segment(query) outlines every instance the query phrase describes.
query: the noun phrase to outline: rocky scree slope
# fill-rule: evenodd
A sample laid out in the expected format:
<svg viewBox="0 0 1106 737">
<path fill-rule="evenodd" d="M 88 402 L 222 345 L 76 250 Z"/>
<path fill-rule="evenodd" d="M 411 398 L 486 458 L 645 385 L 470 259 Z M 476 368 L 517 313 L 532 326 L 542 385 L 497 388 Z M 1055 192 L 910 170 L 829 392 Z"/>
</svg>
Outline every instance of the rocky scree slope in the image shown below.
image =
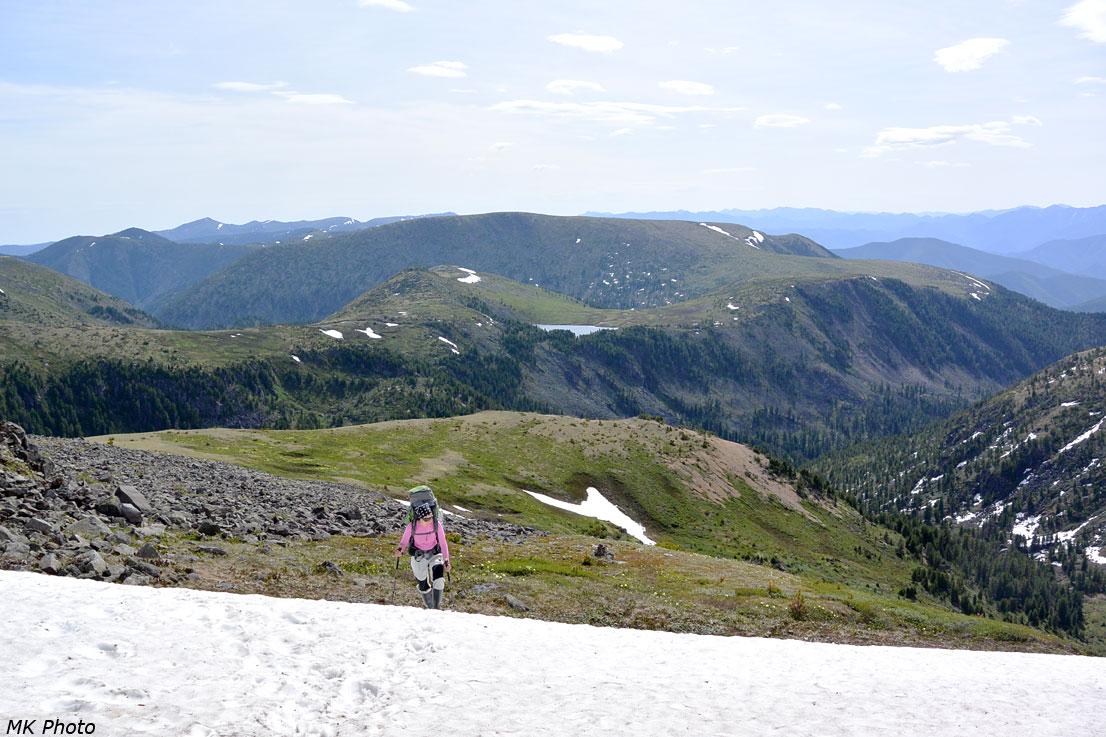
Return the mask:
<svg viewBox="0 0 1106 737">
<path fill-rule="evenodd" d="M 163 556 L 158 542 L 168 534 L 195 536 L 194 553 L 225 554 L 218 541 L 233 538 L 260 545 L 291 540 L 324 540 L 333 535 L 369 537 L 399 535 L 405 522 L 406 506 L 377 492 L 340 484 L 286 479 L 229 464 L 91 443 L 82 439 L 63 439 L 29 436 L 15 423 L 2 422 L 0 434 L 0 567 L 132 584 L 186 584 L 192 573 L 190 556 Z M 466 539 L 520 540 L 538 532 L 501 521 L 451 517 L 448 529 Z"/>
</svg>

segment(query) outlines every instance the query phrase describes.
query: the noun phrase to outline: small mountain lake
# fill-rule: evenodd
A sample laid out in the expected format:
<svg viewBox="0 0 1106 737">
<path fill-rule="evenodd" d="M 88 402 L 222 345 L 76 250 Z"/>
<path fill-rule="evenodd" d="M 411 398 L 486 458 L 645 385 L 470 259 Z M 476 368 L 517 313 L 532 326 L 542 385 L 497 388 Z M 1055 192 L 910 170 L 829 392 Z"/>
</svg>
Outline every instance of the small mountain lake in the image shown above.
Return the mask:
<svg viewBox="0 0 1106 737">
<path fill-rule="evenodd" d="M 603 330 L 618 330 L 614 327 L 607 327 L 584 325 L 561 325 L 537 324 L 535 326 L 547 331 L 558 330 L 567 330 L 573 333 L 576 337 L 589 334 Z"/>
</svg>

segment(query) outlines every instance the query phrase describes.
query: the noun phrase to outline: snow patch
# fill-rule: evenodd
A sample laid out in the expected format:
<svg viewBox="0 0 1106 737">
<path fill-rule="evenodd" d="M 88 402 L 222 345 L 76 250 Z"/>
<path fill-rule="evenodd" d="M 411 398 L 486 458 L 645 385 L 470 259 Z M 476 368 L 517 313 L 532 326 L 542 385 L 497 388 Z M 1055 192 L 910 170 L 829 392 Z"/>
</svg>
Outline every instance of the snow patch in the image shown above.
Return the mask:
<svg viewBox="0 0 1106 737">
<path fill-rule="evenodd" d="M 740 239 L 726 231 L 720 227 L 712 225 L 705 223 L 699 223 L 700 226 L 705 227 L 711 230 L 719 233 L 732 239 L 738 240 Z"/>
<path fill-rule="evenodd" d="M 1016 523 L 1012 530 L 1012 535 L 1025 538 L 1032 544 L 1036 531 L 1040 525 L 1041 514 L 1033 517 L 1029 517 Z M 1018 514 L 1019 519 L 1024 515 Z"/>
<path fill-rule="evenodd" d="M 1084 442 L 1101 429 L 1104 422 L 1106 422 L 1106 418 L 1105 417 L 1090 429 L 1062 448 L 1059 452 L 1061 454 Z"/>
<path fill-rule="evenodd" d="M 153 734 L 200 735 L 473 735 L 494 733 L 586 735 L 606 732 L 639 735 L 817 734 L 832 737 L 863 733 L 897 735 L 1081 734 L 1097 721 L 1090 718 L 1104 698 L 1101 657 L 833 644 L 753 637 L 724 637 L 599 627 L 398 606 L 266 597 L 176 588 L 132 586 L 0 570 L 0 598 L 6 605 L 0 649 L 8 663 L 0 707 L 5 718 L 55 716 L 75 725 L 79 716 L 96 726 L 96 735 Z M 425 688 L 428 676 L 444 673 L 446 688 Z M 406 603 L 418 599 L 409 581 L 404 580 Z M 525 653 L 505 668 L 504 657 Z"/>
<path fill-rule="evenodd" d="M 374 339 L 380 339 L 383 337 L 376 333 L 370 328 L 366 328 L 364 329 L 355 329 L 355 332 L 360 332 L 364 334 L 368 337 Z"/>
<path fill-rule="evenodd" d="M 293 360 L 298 363 L 302 363 L 302 360 L 296 355 L 292 354 L 291 356 L 292 360 Z"/>
<path fill-rule="evenodd" d="M 311 239 L 313 236 L 313 234 L 308 234 L 302 239 L 305 241 Z"/>
<path fill-rule="evenodd" d="M 464 277 L 458 277 L 457 280 L 462 283 L 471 284 L 478 283 L 482 281 L 481 277 L 476 274 L 473 270 L 459 267 L 461 271 L 466 272 L 468 275 Z"/>
<path fill-rule="evenodd" d="M 343 333 L 337 330 L 329 330 L 319 329 L 320 332 L 328 336 L 339 340 L 344 339 Z"/>
<path fill-rule="evenodd" d="M 623 512 L 615 505 L 609 501 L 594 487 L 588 487 L 587 492 L 587 498 L 580 504 L 575 504 L 564 502 L 542 494 L 526 491 L 532 497 L 545 504 L 574 513 L 609 522 L 623 528 L 632 536 L 648 546 L 656 543 L 647 537 L 644 527 L 635 521 Z"/>
</svg>

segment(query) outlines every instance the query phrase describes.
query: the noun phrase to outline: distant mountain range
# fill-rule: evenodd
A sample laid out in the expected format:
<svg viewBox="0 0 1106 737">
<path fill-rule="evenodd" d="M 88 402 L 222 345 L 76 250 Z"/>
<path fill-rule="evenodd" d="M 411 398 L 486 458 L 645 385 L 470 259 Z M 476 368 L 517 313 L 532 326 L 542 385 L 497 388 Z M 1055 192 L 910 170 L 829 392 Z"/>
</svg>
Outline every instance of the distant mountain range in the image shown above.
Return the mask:
<svg viewBox="0 0 1106 737">
<path fill-rule="evenodd" d="M 878 259 L 922 263 L 965 272 L 987 279 L 1055 307 L 1078 310 L 1094 301 L 1106 298 L 1106 280 L 1069 273 L 1026 259 L 998 255 L 931 238 L 903 238 L 890 243 L 869 243 L 858 247 L 835 250 L 836 254 L 845 258 Z M 1043 245 L 1034 251 L 1039 255 L 1053 253 L 1050 249 Z M 1084 253 L 1089 249 L 1081 244 L 1070 248 L 1075 253 Z M 1063 255 L 1057 261 L 1072 260 Z M 1088 243 L 1089 248 L 1096 244 Z"/>
<path fill-rule="evenodd" d="M 411 216 L 398 216 L 375 218 L 368 221 L 359 221 L 353 218 L 341 217 L 285 222 L 272 220 L 254 221 L 239 225 L 219 222 L 210 218 L 204 218 L 187 223 L 168 230 L 154 231 L 157 235 L 179 243 L 216 243 L 231 244 L 280 243 L 294 239 L 304 240 L 306 236 L 316 237 L 331 234 L 352 232 L 400 221 L 425 217 L 452 216 L 454 212 Z"/>
<path fill-rule="evenodd" d="M 176 326 L 192 329 L 317 321 L 407 267 L 452 264 L 498 274 L 523 283 L 537 285 L 600 307 L 641 309 L 680 302 L 747 275 L 793 272 L 796 266 L 781 256 L 803 257 L 804 267 L 839 274 L 846 263 L 814 242 L 800 236 L 768 236 L 738 225 L 550 216 L 526 213 L 496 213 L 481 215 L 414 219 L 316 241 L 300 242 L 259 249 L 151 309 L 152 314 Z"/>
<path fill-rule="evenodd" d="M 279 243 L 294 239 L 301 240 L 322 237 L 337 233 L 345 233 L 409 219 L 453 215 L 453 212 L 421 215 L 384 217 L 361 221 L 346 217 L 337 217 L 286 222 L 273 220 L 253 221 L 243 224 L 224 223 L 210 218 L 202 218 L 170 229 L 157 231 L 145 231 L 177 243 L 215 243 L 229 245 Z M 24 257 L 37 252 L 52 244 L 48 242 L 30 245 L 0 245 L 0 254 Z"/>
<path fill-rule="evenodd" d="M 586 213 L 595 216 L 652 219 L 678 219 L 695 221 L 736 222 L 769 233 L 800 233 L 831 249 L 849 248 L 875 241 L 892 241 L 902 238 L 935 238 L 994 253 L 1009 254 L 1030 250 L 1051 241 L 1081 239 L 1106 234 L 1106 205 L 1086 208 L 1055 205 L 1045 208 L 1021 207 L 1010 210 L 979 212 L 967 214 L 856 213 L 807 208 L 780 208 L 757 210 L 728 210 L 700 212 L 682 211 L 627 213 Z M 1057 268 L 1075 273 L 1083 273 L 1062 263 L 1052 263 Z"/>
</svg>

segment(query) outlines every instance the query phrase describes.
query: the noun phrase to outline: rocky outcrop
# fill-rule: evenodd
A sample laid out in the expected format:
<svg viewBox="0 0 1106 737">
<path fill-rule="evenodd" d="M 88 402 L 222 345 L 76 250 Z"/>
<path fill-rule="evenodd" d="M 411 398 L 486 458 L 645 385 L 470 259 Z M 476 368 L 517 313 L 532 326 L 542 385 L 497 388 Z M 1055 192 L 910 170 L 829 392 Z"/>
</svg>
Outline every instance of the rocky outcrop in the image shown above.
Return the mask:
<svg viewBox="0 0 1106 737">
<path fill-rule="evenodd" d="M 335 535 L 371 537 L 383 535 L 399 536 L 405 521 L 407 507 L 379 492 L 343 484 L 287 479 L 229 464 L 92 443 L 84 440 L 28 436 L 17 424 L 0 422 L 0 567 L 131 583 L 180 583 L 192 571 L 162 558 L 161 539 L 175 532 L 196 536 L 196 552 L 225 553 L 218 542 L 231 539 L 256 544 L 295 540 L 324 540 Z M 461 536 L 462 543 L 476 539 L 519 540 L 538 533 L 502 521 L 449 516 L 448 530 Z"/>
</svg>

